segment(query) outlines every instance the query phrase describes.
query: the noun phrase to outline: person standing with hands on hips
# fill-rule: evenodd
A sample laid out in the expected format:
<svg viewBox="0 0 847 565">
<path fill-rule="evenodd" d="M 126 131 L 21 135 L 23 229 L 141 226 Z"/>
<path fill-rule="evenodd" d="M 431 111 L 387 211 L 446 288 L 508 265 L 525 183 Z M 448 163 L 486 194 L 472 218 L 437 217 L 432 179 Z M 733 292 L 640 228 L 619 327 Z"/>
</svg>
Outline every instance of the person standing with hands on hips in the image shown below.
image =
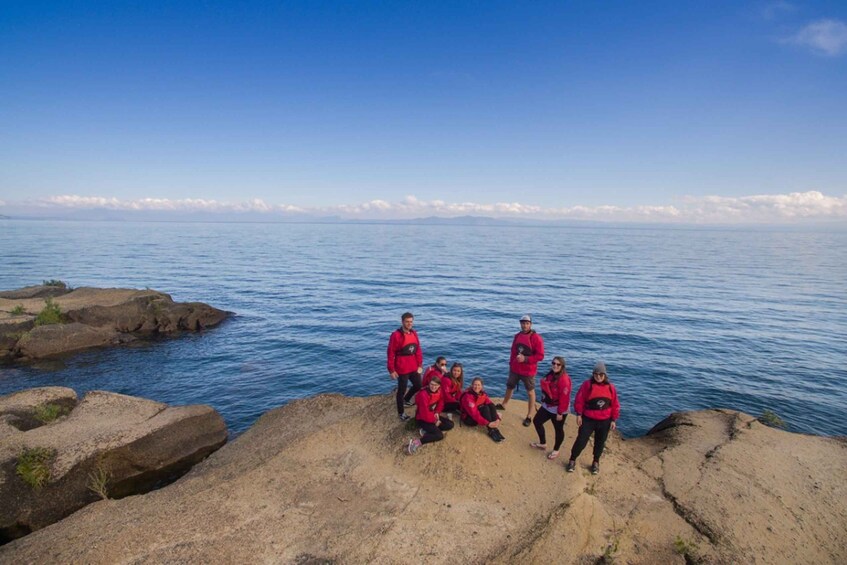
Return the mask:
<svg viewBox="0 0 847 565">
<path fill-rule="evenodd" d="M 495 406 L 499 410 L 506 410 L 507 406 L 519 381 L 524 383 L 528 397 L 527 415 L 522 424 L 527 427 L 532 423 L 532 418 L 536 410 L 535 379 L 538 363 L 544 359 L 544 344 L 542 336 L 532 329 L 532 320 L 530 315 L 526 314 L 520 318 L 521 331 L 514 336 L 511 349 L 509 374 L 506 386 L 507 390 L 502 403 Z"/>
<path fill-rule="evenodd" d="M 391 378 L 397 381 L 396 404 L 398 415 L 401 421 L 405 421 L 409 419 L 404 410 L 404 400 L 407 384 L 411 379 L 412 385 L 410 396 L 414 395 L 421 387 L 421 378 L 423 370 L 423 356 L 417 332 L 413 329 L 414 317 L 412 313 L 406 312 L 401 317 L 401 327 L 394 331 L 390 337 L 387 350 L 387 369 Z"/>
<path fill-rule="evenodd" d="M 574 402 L 574 410 L 577 415 L 578 435 L 572 447 L 570 458 L 566 466 L 566 472 L 574 472 L 576 465 L 576 460 L 586 446 L 591 435 L 594 434 L 593 460 L 591 468 L 591 474 L 599 474 L 599 460 L 602 454 L 610 430 L 616 429 L 616 421 L 620 415 L 620 406 L 615 387 L 608 379 L 605 365 L 603 361 L 598 361 L 595 366 L 591 378 L 582 383 L 576 395 Z"/>
</svg>

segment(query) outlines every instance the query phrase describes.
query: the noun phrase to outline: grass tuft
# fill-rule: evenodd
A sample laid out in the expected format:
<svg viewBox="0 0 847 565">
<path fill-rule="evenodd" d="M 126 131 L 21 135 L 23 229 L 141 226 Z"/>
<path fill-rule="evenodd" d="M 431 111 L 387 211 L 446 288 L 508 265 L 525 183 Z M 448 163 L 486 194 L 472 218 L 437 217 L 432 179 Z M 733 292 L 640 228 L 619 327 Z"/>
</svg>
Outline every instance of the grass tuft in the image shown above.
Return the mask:
<svg viewBox="0 0 847 565">
<path fill-rule="evenodd" d="M 88 489 L 97 494 L 100 498 L 104 500 L 109 498 L 108 490 L 109 484 L 112 478 L 112 474 L 107 465 L 100 461 L 92 472 L 88 476 Z"/>
<path fill-rule="evenodd" d="M 50 403 L 42 406 L 38 406 L 35 410 L 35 418 L 44 424 L 46 424 L 55 420 L 62 416 L 66 415 L 70 412 L 67 408 L 57 404 Z"/>
<path fill-rule="evenodd" d="M 40 311 L 35 320 L 35 325 L 38 326 L 44 325 L 59 324 L 63 323 L 60 307 L 50 298 L 45 299 L 45 307 Z"/>
<path fill-rule="evenodd" d="M 758 421 L 770 427 L 784 429 L 788 428 L 786 422 L 774 412 L 766 408 L 762 413 L 758 419 Z"/>
<path fill-rule="evenodd" d="M 16 466 L 16 472 L 20 478 L 35 490 L 39 490 L 50 481 L 50 463 L 55 455 L 55 450 L 46 448 L 25 448 L 18 458 L 18 462 Z"/>
<path fill-rule="evenodd" d="M 25 310 L 23 306 L 21 305 L 17 305 L 11 310 L 11 314 L 14 315 L 20 315 L 25 314 Z"/>
<path fill-rule="evenodd" d="M 700 563 L 700 548 L 696 541 L 692 540 L 684 540 L 681 536 L 677 535 L 674 541 L 674 551 L 685 558 L 686 563 Z"/>
<path fill-rule="evenodd" d="M 43 280 L 42 283 L 43 286 L 63 288 L 68 288 L 68 285 L 64 281 L 53 279 L 48 280 Z"/>
</svg>

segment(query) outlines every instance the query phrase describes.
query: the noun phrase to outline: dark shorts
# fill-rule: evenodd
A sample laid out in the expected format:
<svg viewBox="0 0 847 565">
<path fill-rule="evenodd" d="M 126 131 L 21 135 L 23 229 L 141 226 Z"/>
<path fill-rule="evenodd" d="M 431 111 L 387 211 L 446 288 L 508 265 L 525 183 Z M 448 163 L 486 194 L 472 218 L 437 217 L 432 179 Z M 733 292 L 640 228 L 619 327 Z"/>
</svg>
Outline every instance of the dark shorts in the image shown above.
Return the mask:
<svg viewBox="0 0 847 565">
<path fill-rule="evenodd" d="M 535 376 L 522 376 L 510 371 L 507 379 L 506 388 L 510 390 L 514 390 L 519 382 L 523 383 L 526 391 L 535 391 Z"/>
</svg>

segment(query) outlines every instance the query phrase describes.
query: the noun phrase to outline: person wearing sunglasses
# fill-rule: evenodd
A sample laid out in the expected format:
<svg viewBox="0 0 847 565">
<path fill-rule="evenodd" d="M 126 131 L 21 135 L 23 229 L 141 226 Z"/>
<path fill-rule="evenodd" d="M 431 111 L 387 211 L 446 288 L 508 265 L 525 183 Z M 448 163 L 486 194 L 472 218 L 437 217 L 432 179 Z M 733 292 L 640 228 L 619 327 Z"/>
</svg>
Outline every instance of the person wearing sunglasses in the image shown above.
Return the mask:
<svg viewBox="0 0 847 565">
<path fill-rule="evenodd" d="M 535 379 L 538 363 L 544 359 L 544 342 L 542 336 L 532 329 L 532 320 L 530 315 L 526 314 L 520 318 L 520 325 L 521 331 L 514 336 L 511 348 L 509 373 L 506 385 L 506 393 L 502 402 L 495 407 L 499 410 L 505 410 L 519 382 L 523 383 L 528 396 L 527 415 L 523 422 L 524 426 L 528 427 L 531 423 L 536 408 Z"/>
<path fill-rule="evenodd" d="M 436 358 L 435 363 L 429 367 L 427 369 L 423 376 L 422 383 L 423 388 L 427 387 L 433 376 L 437 376 L 442 379 L 447 372 L 448 363 L 445 357 L 440 356 Z M 412 400 L 412 395 L 406 393 L 405 406 L 411 406 L 414 404 Z M 442 383 L 442 392 L 443 388 L 444 383 Z M 415 390 L 413 394 L 418 393 Z"/>
<path fill-rule="evenodd" d="M 540 386 L 542 393 L 542 407 L 538 410 L 533 419 L 533 423 L 538 436 L 538 441 L 530 444 L 534 448 L 541 450 L 547 450 L 545 430 L 544 426 L 547 421 L 552 420 L 555 435 L 555 442 L 553 448 L 547 455 L 548 460 L 557 459 L 565 434 L 564 429 L 570 400 L 572 387 L 570 378 L 566 371 L 566 364 L 564 358 L 556 355 L 551 362 L 551 369 L 540 382 Z"/>
<path fill-rule="evenodd" d="M 616 429 L 616 421 L 620 415 L 620 406 L 615 387 L 608 379 L 605 365 L 603 361 L 598 361 L 595 366 L 591 377 L 580 386 L 574 401 L 574 409 L 577 415 L 578 435 L 572 447 L 570 458 L 566 466 L 566 472 L 574 472 L 576 465 L 576 460 L 586 446 L 591 435 L 594 434 L 593 462 L 591 468 L 591 474 L 599 474 L 599 460 L 602 454 L 610 430 Z"/>
<path fill-rule="evenodd" d="M 424 444 L 440 441 L 444 438 L 444 433 L 455 427 L 452 421 L 441 415 L 443 408 L 443 398 L 440 390 L 441 386 L 441 378 L 433 375 L 428 385 L 420 390 L 415 397 L 416 414 L 415 418 L 421 438 L 411 438 L 406 449 L 409 455 L 413 455 Z"/>
</svg>

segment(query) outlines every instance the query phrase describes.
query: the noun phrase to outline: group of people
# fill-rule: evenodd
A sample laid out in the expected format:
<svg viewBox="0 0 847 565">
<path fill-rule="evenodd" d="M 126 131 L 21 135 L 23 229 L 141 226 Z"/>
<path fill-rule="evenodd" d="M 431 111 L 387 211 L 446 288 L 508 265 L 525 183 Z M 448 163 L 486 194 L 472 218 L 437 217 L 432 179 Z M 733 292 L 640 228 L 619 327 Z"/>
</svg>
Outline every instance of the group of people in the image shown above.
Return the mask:
<svg viewBox="0 0 847 565">
<path fill-rule="evenodd" d="M 533 328 L 530 314 L 520 317 L 520 331 L 513 337 L 505 396 L 501 403 L 495 405 L 485 391 L 483 379 L 475 376 L 465 389 L 462 363 L 454 363 L 448 371 L 446 357 L 440 356 L 424 373 L 423 356 L 412 313 L 406 312 L 401 317 L 401 326 L 390 335 L 387 353 L 387 367 L 390 377 L 397 381 L 396 404 L 399 419 L 405 422 L 411 418 L 405 413 L 405 407 L 414 405 L 416 422 L 420 437 L 409 440 L 406 449 L 411 456 L 424 444 L 443 440 L 445 432 L 454 428 L 453 414 L 457 414 L 462 425 L 484 427 L 492 440 L 499 443 L 505 439 L 500 430 L 501 417 L 520 382 L 524 385 L 528 398 L 527 414 L 523 421 L 525 427 L 534 426 L 539 441 L 530 442 L 531 447 L 544 451 L 550 461 L 557 458 L 565 436 L 565 424 L 571 399 L 572 387 L 564 357 L 553 356 L 550 370 L 541 380 L 541 407 L 536 404 L 535 381 L 539 363 L 544 359 L 544 340 Z M 578 432 L 565 467 L 567 472 L 574 472 L 578 457 L 594 434 L 592 474 L 599 474 L 599 463 L 609 432 L 615 429 L 620 413 L 620 406 L 614 385 L 609 381 L 604 362 L 598 361 L 595 365 L 591 377 L 581 384 L 572 403 L 577 419 Z M 548 451 L 545 424 L 552 421 L 554 433 L 554 445 Z"/>
</svg>

